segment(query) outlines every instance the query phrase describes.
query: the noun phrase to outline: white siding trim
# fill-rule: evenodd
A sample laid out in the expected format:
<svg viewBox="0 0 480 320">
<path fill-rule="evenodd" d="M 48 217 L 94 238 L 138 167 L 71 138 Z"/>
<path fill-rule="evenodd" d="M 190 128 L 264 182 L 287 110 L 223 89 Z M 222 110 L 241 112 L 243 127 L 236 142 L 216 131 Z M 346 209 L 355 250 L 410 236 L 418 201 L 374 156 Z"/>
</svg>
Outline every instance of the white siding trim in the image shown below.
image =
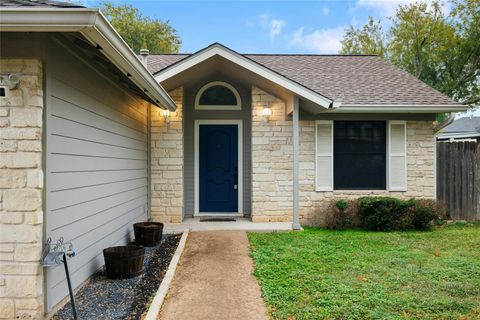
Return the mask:
<svg viewBox="0 0 480 320">
<path fill-rule="evenodd" d="M 388 137 L 387 141 L 388 149 L 387 163 L 388 173 L 387 177 L 388 189 L 390 191 L 407 191 L 407 151 L 407 130 L 406 121 L 400 120 L 393 120 L 388 122 Z M 404 185 L 393 185 L 392 175 L 399 172 L 393 172 L 392 157 L 403 157 L 404 164 L 403 162 Z M 391 129 L 392 125 L 403 125 L 403 139 L 404 147 L 402 152 L 392 152 L 393 142 L 393 138 Z"/>
<path fill-rule="evenodd" d="M 333 160 L 334 155 L 333 144 L 334 133 L 333 128 L 334 124 L 333 120 L 316 120 L 315 123 L 315 177 L 316 191 L 333 191 L 334 167 L 333 169 L 334 158 Z M 318 125 L 330 125 L 331 131 L 331 153 L 319 152 L 318 147 Z M 318 181 L 319 169 L 319 157 L 330 157 L 330 163 L 331 177 L 330 186 L 326 185 L 320 185 Z"/>
<path fill-rule="evenodd" d="M 243 120 L 195 120 L 194 123 L 194 216 L 214 215 L 208 213 L 200 212 L 199 209 L 199 126 L 203 124 L 212 125 L 225 125 L 232 124 L 238 126 L 238 181 L 238 213 L 213 213 L 216 215 L 231 215 L 235 216 L 239 215 L 243 215 L 243 143 Z"/>
</svg>

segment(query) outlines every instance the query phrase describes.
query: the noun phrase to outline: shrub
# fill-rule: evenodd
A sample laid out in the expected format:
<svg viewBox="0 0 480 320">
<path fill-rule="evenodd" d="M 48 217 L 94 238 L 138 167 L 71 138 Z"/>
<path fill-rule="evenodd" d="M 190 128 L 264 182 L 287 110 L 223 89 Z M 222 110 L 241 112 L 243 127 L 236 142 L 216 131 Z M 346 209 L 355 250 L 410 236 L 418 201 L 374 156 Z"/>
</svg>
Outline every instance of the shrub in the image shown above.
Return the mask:
<svg viewBox="0 0 480 320">
<path fill-rule="evenodd" d="M 329 205 L 326 217 L 325 224 L 327 228 L 337 230 L 341 230 L 358 226 L 358 212 L 356 200 L 349 200 L 351 201 L 343 199 L 339 200 L 333 200 Z"/>
<path fill-rule="evenodd" d="M 363 197 L 359 199 L 359 214 L 362 223 L 362 227 L 367 230 L 384 231 L 392 230 L 393 228 L 395 216 L 395 209 L 397 205 L 398 200 L 394 198 L 388 197 Z"/>
<path fill-rule="evenodd" d="M 416 201 L 414 206 L 412 209 L 413 213 L 412 218 L 412 225 L 415 229 L 424 230 L 430 228 L 432 221 L 439 219 L 441 214 L 438 207 L 436 202 L 433 200 L 421 199 Z"/>
<path fill-rule="evenodd" d="M 423 199 L 416 200 L 416 199 L 403 200 L 389 197 L 364 197 L 359 199 L 359 215 L 361 219 L 363 228 L 368 230 L 383 231 L 416 229 L 423 230 L 427 229 L 431 226 L 431 222 L 445 216 L 442 205 L 433 200 Z"/>
</svg>

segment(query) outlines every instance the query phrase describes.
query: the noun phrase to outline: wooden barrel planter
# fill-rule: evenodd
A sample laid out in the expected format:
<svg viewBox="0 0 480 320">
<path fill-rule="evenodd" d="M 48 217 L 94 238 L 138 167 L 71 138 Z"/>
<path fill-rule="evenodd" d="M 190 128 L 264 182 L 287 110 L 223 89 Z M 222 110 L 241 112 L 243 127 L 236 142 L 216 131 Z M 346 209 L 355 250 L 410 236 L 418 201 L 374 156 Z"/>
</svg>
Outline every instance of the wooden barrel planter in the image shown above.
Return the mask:
<svg viewBox="0 0 480 320">
<path fill-rule="evenodd" d="M 135 223 L 133 226 L 134 228 L 135 240 L 136 244 L 146 246 L 155 246 L 160 241 L 162 237 L 163 227 L 164 227 L 163 223 L 155 222 L 143 222 L 139 223 Z"/>
<path fill-rule="evenodd" d="M 135 277 L 142 273 L 143 269 L 142 270 L 143 265 L 145 249 L 143 246 L 130 245 L 126 246 L 109 247 L 103 250 L 105 262 L 107 277 L 111 279 L 122 279 Z"/>
</svg>

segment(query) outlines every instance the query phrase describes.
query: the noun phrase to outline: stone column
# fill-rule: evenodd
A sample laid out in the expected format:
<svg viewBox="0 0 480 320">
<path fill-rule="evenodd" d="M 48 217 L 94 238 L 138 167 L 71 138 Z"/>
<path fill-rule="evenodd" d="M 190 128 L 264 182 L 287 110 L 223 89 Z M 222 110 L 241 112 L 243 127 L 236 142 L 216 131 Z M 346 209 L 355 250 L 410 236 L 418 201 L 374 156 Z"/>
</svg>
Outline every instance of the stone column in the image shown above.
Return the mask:
<svg viewBox="0 0 480 320">
<path fill-rule="evenodd" d="M 183 137 L 183 88 L 179 88 L 169 93 L 178 106 L 176 112 L 171 112 L 167 122 L 162 115 L 162 111 L 158 108 L 152 107 L 151 114 L 151 183 L 152 188 L 151 192 L 151 216 L 153 221 L 172 223 L 182 223 L 183 215 Z"/>
<path fill-rule="evenodd" d="M 42 318 L 44 313 L 43 300 L 43 274 L 40 262 L 42 251 L 43 225 L 42 196 L 43 192 L 42 149 L 43 74 L 41 61 L 33 59 L 0 59 L 0 74 L 5 75 L 14 73 L 20 76 L 20 83 L 4 97 L 0 97 L 0 318 L 8 319 L 21 318 Z"/>
</svg>

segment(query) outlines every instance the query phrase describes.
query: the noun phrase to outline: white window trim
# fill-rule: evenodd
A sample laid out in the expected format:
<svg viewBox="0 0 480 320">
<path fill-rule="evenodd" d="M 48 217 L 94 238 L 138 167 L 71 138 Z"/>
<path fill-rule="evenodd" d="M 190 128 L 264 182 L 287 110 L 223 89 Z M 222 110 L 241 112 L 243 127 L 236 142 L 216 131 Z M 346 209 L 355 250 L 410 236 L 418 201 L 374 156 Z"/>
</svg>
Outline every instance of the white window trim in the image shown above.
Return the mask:
<svg viewBox="0 0 480 320">
<path fill-rule="evenodd" d="M 387 133 L 387 165 L 387 191 L 407 191 L 408 179 L 407 167 L 408 163 L 407 154 L 407 122 L 403 120 L 391 120 L 386 124 L 388 124 Z M 390 160 L 392 156 L 403 156 L 405 159 L 404 163 L 405 183 L 405 187 L 395 187 L 391 186 L 391 181 Z M 391 125 L 402 124 L 404 127 L 404 153 L 393 153 L 391 150 L 391 145 L 390 141 L 391 135 Z"/>
<path fill-rule="evenodd" d="M 233 86 L 226 82 L 220 81 L 213 81 L 206 84 L 197 92 L 194 105 L 196 110 L 241 110 L 242 106 L 241 105 L 241 99 L 239 94 L 237 90 Z M 235 95 L 237 103 L 236 105 L 201 105 L 199 102 L 202 95 L 205 91 L 214 86 L 222 86 L 227 88 Z"/>
<path fill-rule="evenodd" d="M 334 191 L 334 152 L 333 148 L 334 130 L 334 120 L 316 120 L 315 123 L 315 180 L 315 184 L 316 188 L 314 189 L 318 192 L 327 191 Z M 331 187 L 324 187 L 318 185 L 318 170 L 319 172 L 318 163 L 318 156 L 331 156 L 331 173 L 332 171 L 331 179 Z M 318 146 L 318 124 L 329 124 L 331 128 L 331 141 L 332 153 L 319 153 Z"/>
<path fill-rule="evenodd" d="M 194 123 L 194 216 L 243 216 L 243 120 L 195 120 Z M 200 125 L 227 125 L 230 124 L 237 125 L 238 129 L 238 212 L 227 212 L 223 213 L 219 212 L 211 213 L 199 211 L 199 188 L 200 190 L 199 181 L 199 129 Z"/>
</svg>

